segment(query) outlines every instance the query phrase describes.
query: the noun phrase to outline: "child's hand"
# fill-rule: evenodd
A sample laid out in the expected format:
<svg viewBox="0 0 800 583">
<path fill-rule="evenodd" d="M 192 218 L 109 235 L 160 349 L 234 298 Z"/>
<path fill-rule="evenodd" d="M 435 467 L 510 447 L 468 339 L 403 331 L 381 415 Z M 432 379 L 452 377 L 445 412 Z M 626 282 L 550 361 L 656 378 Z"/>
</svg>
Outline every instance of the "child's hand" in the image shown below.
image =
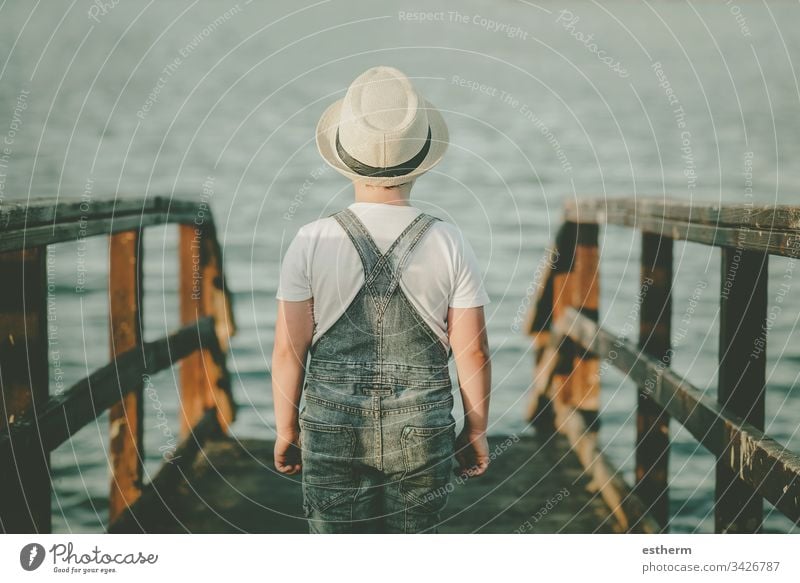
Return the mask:
<svg viewBox="0 0 800 583">
<path fill-rule="evenodd" d="M 289 475 L 295 474 L 301 471 L 302 467 L 301 462 L 300 437 L 299 430 L 295 429 L 284 432 L 278 432 L 276 439 L 274 450 L 274 464 L 278 472 Z"/>
<path fill-rule="evenodd" d="M 485 432 L 472 432 L 469 428 L 465 427 L 456 439 L 456 457 L 459 467 L 456 471 L 456 475 L 471 477 L 476 477 L 484 474 L 488 467 L 490 459 L 488 441 Z"/>
</svg>

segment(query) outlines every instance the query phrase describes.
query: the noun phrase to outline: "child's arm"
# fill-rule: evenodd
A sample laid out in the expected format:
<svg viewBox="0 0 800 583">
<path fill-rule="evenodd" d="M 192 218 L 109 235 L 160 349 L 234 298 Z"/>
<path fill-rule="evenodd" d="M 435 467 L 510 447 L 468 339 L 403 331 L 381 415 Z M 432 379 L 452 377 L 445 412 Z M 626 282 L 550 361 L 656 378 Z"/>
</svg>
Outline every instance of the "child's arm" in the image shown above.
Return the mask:
<svg viewBox="0 0 800 583">
<path fill-rule="evenodd" d="M 489 463 L 489 453 L 486 435 L 491 384 L 491 365 L 483 306 L 471 308 L 450 308 L 448 314 L 448 334 L 456 365 L 458 379 L 464 407 L 465 425 L 457 441 L 457 457 L 460 472 L 469 476 L 477 476 L 484 473 Z"/>
<path fill-rule="evenodd" d="M 302 301 L 278 301 L 278 308 L 272 364 L 272 385 L 277 434 L 274 453 L 275 468 L 281 473 L 294 474 L 301 470 L 299 443 L 298 409 L 303 385 L 306 358 L 313 334 L 313 299 Z"/>
</svg>

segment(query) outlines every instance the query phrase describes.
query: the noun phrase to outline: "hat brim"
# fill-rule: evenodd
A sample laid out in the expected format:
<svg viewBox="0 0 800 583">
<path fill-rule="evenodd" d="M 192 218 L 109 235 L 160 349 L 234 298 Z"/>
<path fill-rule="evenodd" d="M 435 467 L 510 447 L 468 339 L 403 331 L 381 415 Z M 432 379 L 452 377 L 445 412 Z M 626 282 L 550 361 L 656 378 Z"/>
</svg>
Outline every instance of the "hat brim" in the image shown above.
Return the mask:
<svg viewBox="0 0 800 583">
<path fill-rule="evenodd" d="M 442 158 L 450 141 L 447 126 L 440 112 L 428 100 L 423 100 L 423 106 L 426 110 L 431 131 L 431 144 L 428 154 L 418 166 L 410 172 L 401 176 L 391 177 L 370 177 L 359 174 L 350 169 L 339 157 L 335 145 L 335 141 L 343 99 L 339 99 L 326 109 L 319 120 L 316 130 L 316 143 L 321 156 L 330 166 L 349 179 L 355 181 L 362 181 L 368 184 L 384 186 L 392 186 L 405 183 L 415 179 L 435 166 Z"/>
</svg>

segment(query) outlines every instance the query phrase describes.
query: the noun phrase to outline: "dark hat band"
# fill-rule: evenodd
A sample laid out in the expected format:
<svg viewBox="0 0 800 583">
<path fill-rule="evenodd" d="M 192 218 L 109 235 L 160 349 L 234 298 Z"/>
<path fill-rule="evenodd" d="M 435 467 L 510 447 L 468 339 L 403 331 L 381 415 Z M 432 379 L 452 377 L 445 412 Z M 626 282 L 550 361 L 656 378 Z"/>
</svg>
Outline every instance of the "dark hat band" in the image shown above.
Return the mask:
<svg viewBox="0 0 800 583">
<path fill-rule="evenodd" d="M 429 125 L 427 136 L 425 143 L 419 152 L 413 157 L 407 161 L 398 165 L 387 167 L 373 167 L 363 163 L 354 158 L 345 150 L 340 141 L 338 127 L 337 129 L 335 143 L 337 153 L 344 164 L 355 173 L 364 176 L 386 178 L 402 176 L 410 173 L 418 167 L 426 157 L 429 151 L 431 142 L 432 133 Z"/>
</svg>

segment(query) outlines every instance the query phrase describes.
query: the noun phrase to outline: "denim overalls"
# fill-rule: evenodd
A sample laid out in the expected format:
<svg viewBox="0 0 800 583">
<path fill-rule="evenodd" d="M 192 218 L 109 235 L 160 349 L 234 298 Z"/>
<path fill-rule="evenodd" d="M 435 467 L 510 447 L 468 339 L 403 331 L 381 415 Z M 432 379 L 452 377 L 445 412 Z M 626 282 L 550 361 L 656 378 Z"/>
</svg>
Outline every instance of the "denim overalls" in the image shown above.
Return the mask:
<svg viewBox="0 0 800 583">
<path fill-rule="evenodd" d="M 449 352 L 413 307 L 399 285 L 400 275 L 413 250 L 437 219 L 421 212 L 383 255 L 355 214 L 347 209 L 333 215 L 350 238 L 362 261 L 366 281 L 342 316 L 312 345 L 304 390 L 305 405 L 300 414 L 304 508 L 311 532 L 436 532 L 440 511 L 446 502 L 455 438 L 455 424 L 452 414 L 453 399 L 448 368 Z"/>
</svg>

